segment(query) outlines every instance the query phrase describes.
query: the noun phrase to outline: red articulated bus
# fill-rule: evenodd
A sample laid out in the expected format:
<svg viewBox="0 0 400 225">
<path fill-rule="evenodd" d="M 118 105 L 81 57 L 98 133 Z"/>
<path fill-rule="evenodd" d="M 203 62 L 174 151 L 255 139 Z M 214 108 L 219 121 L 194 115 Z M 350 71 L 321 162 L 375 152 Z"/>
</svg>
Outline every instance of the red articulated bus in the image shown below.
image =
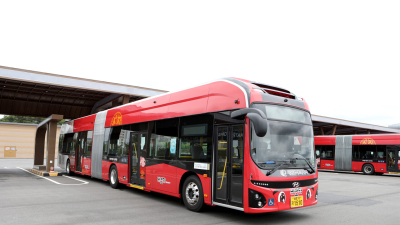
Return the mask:
<svg viewBox="0 0 400 225">
<path fill-rule="evenodd" d="M 318 189 L 318 175 L 314 150 L 314 141 L 311 115 L 306 102 L 289 91 L 285 89 L 237 78 L 225 78 L 177 92 L 168 93 L 134 102 L 71 121 L 63 124 L 60 135 L 58 165 L 69 173 L 81 174 L 108 181 L 113 188 L 123 185 L 147 191 L 153 191 L 181 198 L 188 209 L 194 211 L 200 211 L 205 205 L 226 207 L 250 213 L 263 213 L 313 205 L 317 203 Z"/>
<path fill-rule="evenodd" d="M 359 172 L 370 175 L 387 173 L 394 174 L 400 174 L 400 134 L 379 134 L 375 135 L 361 135 L 329 136 L 315 136 L 315 146 L 318 168 L 322 169 L 348 171 Z"/>
</svg>

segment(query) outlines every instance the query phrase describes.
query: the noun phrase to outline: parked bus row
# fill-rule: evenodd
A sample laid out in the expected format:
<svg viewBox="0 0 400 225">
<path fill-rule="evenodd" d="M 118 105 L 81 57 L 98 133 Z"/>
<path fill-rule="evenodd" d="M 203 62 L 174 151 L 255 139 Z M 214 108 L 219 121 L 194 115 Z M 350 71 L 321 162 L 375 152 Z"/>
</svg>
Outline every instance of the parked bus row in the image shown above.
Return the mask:
<svg viewBox="0 0 400 225">
<path fill-rule="evenodd" d="M 193 211 L 200 211 L 205 205 L 226 207 L 250 213 L 263 213 L 313 205 L 317 203 L 318 189 L 318 176 L 314 148 L 314 141 L 311 117 L 307 103 L 302 99 L 285 89 L 236 78 L 226 78 L 181 91 L 161 95 L 134 102 L 71 121 L 63 124 L 60 134 L 58 164 L 69 173 L 81 174 L 108 181 L 113 188 L 123 185 L 147 191 L 153 191 L 181 198 L 187 208 Z"/>
</svg>

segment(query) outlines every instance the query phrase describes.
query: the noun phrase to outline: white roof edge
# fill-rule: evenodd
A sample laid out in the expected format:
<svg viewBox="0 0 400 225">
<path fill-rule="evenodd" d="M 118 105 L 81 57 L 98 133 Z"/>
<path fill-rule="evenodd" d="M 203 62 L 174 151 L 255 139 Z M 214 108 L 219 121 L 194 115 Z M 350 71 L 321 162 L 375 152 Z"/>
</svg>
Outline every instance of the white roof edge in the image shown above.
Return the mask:
<svg viewBox="0 0 400 225">
<path fill-rule="evenodd" d="M 14 125 L 18 125 L 33 126 L 37 126 L 40 124 L 28 123 L 21 123 L 7 122 L 0 122 L 0 124 Z M 57 127 L 61 127 L 61 125 L 57 125 Z"/>
<path fill-rule="evenodd" d="M 329 123 L 346 126 L 355 127 L 366 129 L 374 130 L 378 130 L 387 132 L 400 133 L 400 129 L 398 129 L 386 127 L 376 125 L 368 124 L 357 122 L 339 119 L 327 117 L 316 115 L 312 115 L 312 121 Z"/>
<path fill-rule="evenodd" d="M 67 87 L 97 91 L 116 93 L 120 94 L 135 95 L 146 97 L 158 95 L 166 92 L 166 91 L 147 88 L 115 83 L 100 81 L 68 76 L 26 70 L 1 66 L 0 67 L 0 77 L 2 78 L 23 81 L 30 82 L 34 82 L 51 85 L 63 86 Z"/>
</svg>

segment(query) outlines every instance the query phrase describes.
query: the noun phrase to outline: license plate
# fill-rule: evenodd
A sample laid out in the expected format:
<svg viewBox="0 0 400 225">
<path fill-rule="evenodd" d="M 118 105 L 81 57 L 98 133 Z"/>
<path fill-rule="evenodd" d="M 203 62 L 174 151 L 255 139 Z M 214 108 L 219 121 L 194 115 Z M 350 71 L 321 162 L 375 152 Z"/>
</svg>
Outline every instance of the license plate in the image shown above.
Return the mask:
<svg viewBox="0 0 400 225">
<path fill-rule="evenodd" d="M 291 208 L 300 207 L 304 206 L 303 205 L 303 196 L 297 196 L 295 197 L 291 197 Z"/>
</svg>

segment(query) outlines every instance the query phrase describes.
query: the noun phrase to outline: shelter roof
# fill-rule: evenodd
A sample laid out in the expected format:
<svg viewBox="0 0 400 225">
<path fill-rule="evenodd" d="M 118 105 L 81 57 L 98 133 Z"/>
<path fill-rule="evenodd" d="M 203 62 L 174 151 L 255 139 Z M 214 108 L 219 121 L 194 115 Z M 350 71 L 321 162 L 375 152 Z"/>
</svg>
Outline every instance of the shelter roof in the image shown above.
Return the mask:
<svg viewBox="0 0 400 225">
<path fill-rule="evenodd" d="M 71 119 L 82 117 L 98 111 L 116 106 L 124 101 L 130 102 L 165 93 L 166 91 L 122 84 L 85 79 L 67 76 L 40 72 L 1 66 L 0 67 L 0 114 L 13 115 L 43 117 L 47 117 L 52 114 L 57 114 L 64 115 L 64 118 Z M 114 100 L 114 104 L 110 103 Z"/>
<path fill-rule="evenodd" d="M 314 136 L 323 135 L 338 135 L 361 134 L 374 134 L 395 133 L 400 133 L 400 129 L 398 129 L 369 124 L 351 121 L 333 118 L 316 115 L 312 115 L 313 126 L 314 130 Z"/>
</svg>

